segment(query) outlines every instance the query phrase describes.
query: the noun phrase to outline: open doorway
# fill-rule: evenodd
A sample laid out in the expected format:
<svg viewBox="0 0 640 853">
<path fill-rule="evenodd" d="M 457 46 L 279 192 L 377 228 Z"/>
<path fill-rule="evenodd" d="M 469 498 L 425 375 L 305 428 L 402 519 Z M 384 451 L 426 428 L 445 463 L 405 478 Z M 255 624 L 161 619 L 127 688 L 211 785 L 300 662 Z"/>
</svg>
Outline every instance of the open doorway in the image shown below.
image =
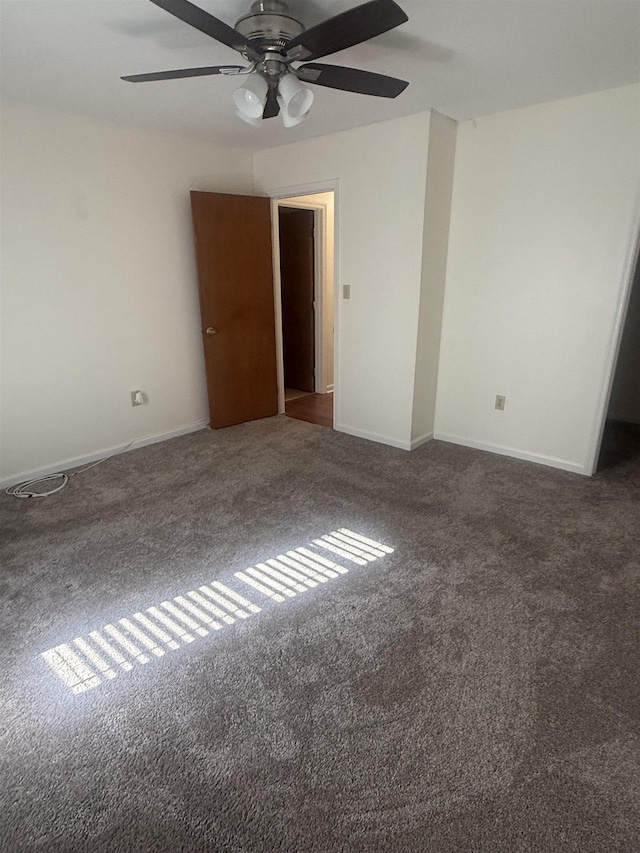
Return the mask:
<svg viewBox="0 0 640 853">
<path fill-rule="evenodd" d="M 640 476 L 640 257 L 636 262 L 635 272 L 631 289 L 609 401 L 598 462 L 597 470 L 616 468 L 628 475 L 631 471 Z"/>
<path fill-rule="evenodd" d="M 275 199 L 274 204 L 274 261 L 275 274 L 280 411 L 294 418 L 333 428 L 334 413 L 334 192 L 328 191 Z"/>
</svg>

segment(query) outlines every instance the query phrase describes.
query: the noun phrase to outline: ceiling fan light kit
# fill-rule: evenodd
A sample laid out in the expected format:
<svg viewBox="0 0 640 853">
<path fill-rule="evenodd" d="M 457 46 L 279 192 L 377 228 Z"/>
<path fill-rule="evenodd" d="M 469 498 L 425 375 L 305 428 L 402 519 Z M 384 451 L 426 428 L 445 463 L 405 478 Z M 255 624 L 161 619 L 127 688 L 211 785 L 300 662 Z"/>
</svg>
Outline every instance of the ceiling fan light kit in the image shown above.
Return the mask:
<svg viewBox="0 0 640 853">
<path fill-rule="evenodd" d="M 345 67 L 308 62 L 356 45 L 382 34 L 406 22 L 408 18 L 394 0 L 371 0 L 307 29 L 298 21 L 290 16 L 286 3 L 281 0 L 255 0 L 250 12 L 239 19 L 233 28 L 186 0 L 150 0 L 156 5 L 219 42 L 235 50 L 242 55 L 248 66 L 215 66 L 131 75 L 121 78 L 129 82 L 140 82 L 212 75 L 246 75 L 246 81 L 232 94 L 236 115 L 249 124 L 256 125 L 281 113 L 285 127 L 292 127 L 300 123 L 308 113 L 313 101 L 313 92 L 299 81 L 350 92 L 388 98 L 395 98 L 408 86 L 408 82 L 379 74 Z M 293 63 L 306 62 L 296 68 Z"/>
<path fill-rule="evenodd" d="M 233 99 L 235 107 L 241 118 L 261 119 L 266 102 L 269 89 L 269 85 L 264 77 L 259 74 L 251 74 L 245 81 L 233 94 Z"/>
<path fill-rule="evenodd" d="M 307 113 L 304 113 L 298 116 L 293 116 L 289 114 L 282 102 L 281 98 L 278 98 L 278 104 L 280 107 L 280 114 L 285 128 L 293 127 L 301 123 L 306 117 Z"/>
<path fill-rule="evenodd" d="M 258 118 L 253 118 L 243 113 L 236 108 L 235 113 L 236 116 L 241 119 L 248 124 L 257 127 L 261 126 L 262 116 Z"/>
<path fill-rule="evenodd" d="M 279 100 L 281 103 L 281 108 L 285 109 L 292 118 L 304 117 L 309 111 L 313 102 L 314 98 L 313 92 L 302 84 L 293 73 L 285 73 L 280 79 L 278 85 Z"/>
</svg>

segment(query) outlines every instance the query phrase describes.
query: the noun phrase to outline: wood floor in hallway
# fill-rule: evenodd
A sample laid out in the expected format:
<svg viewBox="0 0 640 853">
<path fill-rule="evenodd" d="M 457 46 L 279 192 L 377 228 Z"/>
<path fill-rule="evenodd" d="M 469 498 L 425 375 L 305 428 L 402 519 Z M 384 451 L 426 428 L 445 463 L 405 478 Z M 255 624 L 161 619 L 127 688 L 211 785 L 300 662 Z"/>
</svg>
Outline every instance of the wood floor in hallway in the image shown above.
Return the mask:
<svg viewBox="0 0 640 853">
<path fill-rule="evenodd" d="M 327 427 L 333 428 L 333 393 L 322 394 L 314 393 L 310 393 L 292 400 L 288 400 L 285 405 L 285 411 L 286 415 L 292 418 Z"/>
</svg>

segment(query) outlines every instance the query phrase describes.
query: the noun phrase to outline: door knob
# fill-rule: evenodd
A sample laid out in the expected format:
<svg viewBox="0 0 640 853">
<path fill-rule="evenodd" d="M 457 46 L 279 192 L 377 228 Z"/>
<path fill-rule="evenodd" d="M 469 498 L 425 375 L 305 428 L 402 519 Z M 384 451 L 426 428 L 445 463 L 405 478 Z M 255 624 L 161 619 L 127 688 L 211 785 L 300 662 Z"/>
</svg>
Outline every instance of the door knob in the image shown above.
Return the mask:
<svg viewBox="0 0 640 853">
<path fill-rule="evenodd" d="M 213 327 L 208 327 L 206 330 L 206 334 L 210 336 L 214 335 L 218 333 L 217 329 Z"/>
</svg>

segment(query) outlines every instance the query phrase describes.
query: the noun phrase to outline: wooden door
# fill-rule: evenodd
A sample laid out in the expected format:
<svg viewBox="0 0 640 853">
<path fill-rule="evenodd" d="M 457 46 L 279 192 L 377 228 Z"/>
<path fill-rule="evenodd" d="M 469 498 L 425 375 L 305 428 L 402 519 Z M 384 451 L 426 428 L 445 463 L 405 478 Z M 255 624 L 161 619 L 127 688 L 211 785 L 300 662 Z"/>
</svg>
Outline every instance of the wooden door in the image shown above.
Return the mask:
<svg viewBox="0 0 640 853">
<path fill-rule="evenodd" d="M 218 428 L 278 414 L 275 324 L 272 254 L 271 203 L 269 198 L 221 194 L 193 191 L 191 199 L 200 298 L 202 329 L 211 426 Z"/>
<path fill-rule="evenodd" d="M 283 341 L 284 376 L 286 388 L 315 392 L 315 372 L 314 255 L 314 210 L 280 207 L 279 208 L 279 227 Z"/>
</svg>

